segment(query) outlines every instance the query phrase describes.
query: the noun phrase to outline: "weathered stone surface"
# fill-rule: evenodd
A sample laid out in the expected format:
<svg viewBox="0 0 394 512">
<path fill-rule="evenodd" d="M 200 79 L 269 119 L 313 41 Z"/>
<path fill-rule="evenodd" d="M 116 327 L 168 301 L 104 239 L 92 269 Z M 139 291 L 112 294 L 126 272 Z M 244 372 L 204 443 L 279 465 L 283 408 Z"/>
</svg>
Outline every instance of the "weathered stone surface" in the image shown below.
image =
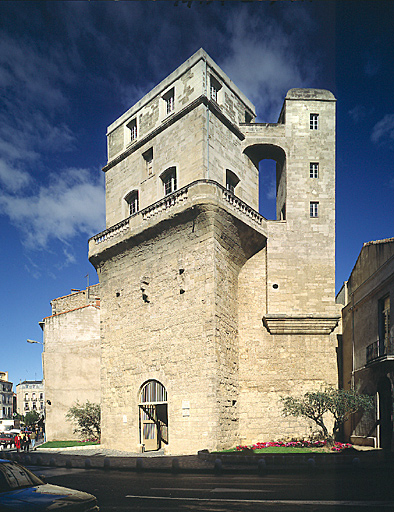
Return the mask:
<svg viewBox="0 0 394 512">
<path fill-rule="evenodd" d="M 102 442 L 107 447 L 136 451 L 144 444 L 143 407 L 141 391 L 148 381 L 159 381 L 166 389 L 168 417 L 168 452 L 177 454 L 226 448 L 242 443 L 308 435 L 308 424 L 281 416 L 280 396 L 337 383 L 336 352 L 338 309 L 334 302 L 335 238 L 335 99 L 329 91 L 292 89 L 288 94 L 277 124 L 244 123 L 254 119 L 254 107 L 203 50 L 199 51 L 108 128 L 109 154 L 106 168 L 107 230 L 89 240 L 89 257 L 99 273 L 101 296 L 101 334 Z M 258 163 L 266 157 L 277 161 L 277 220 L 262 219 L 258 214 Z M 162 172 L 174 167 L 177 178 L 176 191 L 165 197 Z M 139 193 L 139 211 L 130 217 L 126 197 L 132 190 Z M 166 114 L 164 97 L 174 87 L 174 110 Z M 136 118 L 139 132 L 134 141 L 128 140 L 128 124 Z M 238 178 L 233 193 L 224 191 L 229 176 Z M 271 330 L 270 319 L 283 319 L 281 329 Z M 148 169 L 144 155 L 153 148 L 153 165 Z M 311 129 L 311 114 L 318 114 L 318 129 Z M 318 163 L 318 175 L 311 178 L 310 163 Z M 311 202 L 318 203 L 318 215 L 310 217 Z M 268 320 L 268 330 L 263 324 L 263 316 Z"/>
</svg>

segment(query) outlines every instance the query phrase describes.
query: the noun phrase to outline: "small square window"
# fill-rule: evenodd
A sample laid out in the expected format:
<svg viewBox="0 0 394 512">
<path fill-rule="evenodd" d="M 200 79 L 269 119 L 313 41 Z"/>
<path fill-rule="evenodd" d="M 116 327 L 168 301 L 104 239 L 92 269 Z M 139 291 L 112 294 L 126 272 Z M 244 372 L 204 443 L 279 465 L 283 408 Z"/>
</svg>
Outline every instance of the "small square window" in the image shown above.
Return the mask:
<svg viewBox="0 0 394 512">
<path fill-rule="evenodd" d="M 319 163 L 313 162 L 311 162 L 310 165 L 310 178 L 318 178 L 319 176 Z"/>
<path fill-rule="evenodd" d="M 319 202 L 310 202 L 310 217 L 313 218 L 317 218 L 318 216 L 318 212 Z"/>
<path fill-rule="evenodd" d="M 310 114 L 310 129 L 313 130 L 317 130 L 318 128 L 318 124 L 319 114 Z"/>
</svg>

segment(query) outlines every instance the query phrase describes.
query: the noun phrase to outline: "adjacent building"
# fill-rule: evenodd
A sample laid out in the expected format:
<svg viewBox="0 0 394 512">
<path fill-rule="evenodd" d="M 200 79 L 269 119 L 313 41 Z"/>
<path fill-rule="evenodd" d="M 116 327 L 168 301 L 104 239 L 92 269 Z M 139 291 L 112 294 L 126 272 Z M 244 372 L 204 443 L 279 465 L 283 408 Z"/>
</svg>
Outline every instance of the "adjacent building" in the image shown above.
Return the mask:
<svg viewBox="0 0 394 512">
<path fill-rule="evenodd" d="M 33 411 L 37 412 L 41 418 L 45 418 L 45 394 L 43 381 L 31 380 L 26 380 L 16 385 L 17 403 L 17 411 L 19 415 L 26 415 L 26 413 Z"/>
<path fill-rule="evenodd" d="M 188 453 L 203 449 L 216 450 L 257 441 L 307 436 L 311 426 L 300 420 L 282 417 L 280 397 L 338 383 L 337 356 L 337 327 L 341 312 L 335 301 L 335 98 L 330 91 L 315 89 L 292 89 L 288 91 L 277 123 L 256 123 L 255 107 L 205 52 L 200 50 L 108 127 L 108 162 L 104 169 L 106 184 L 106 229 L 89 240 L 89 258 L 99 276 L 101 305 L 84 304 L 91 317 L 101 317 L 101 362 L 97 331 L 77 330 L 69 321 L 76 312 L 57 311 L 45 321 L 44 369 L 47 396 L 63 415 L 74 393 L 66 392 L 60 401 L 60 389 L 66 377 L 73 385 L 83 377 L 79 389 L 99 389 L 97 368 L 101 368 L 102 445 L 131 451 L 164 448 L 167 453 Z M 264 159 L 276 160 L 276 219 L 268 220 L 259 213 L 259 162 Z"/>
<path fill-rule="evenodd" d="M 71 290 L 70 294 L 51 300 L 52 314 L 39 323 L 43 330 L 44 347 L 43 356 L 43 370 L 45 389 L 46 413 L 46 437 L 48 441 L 80 438 L 73 432 L 75 425 L 66 420 L 66 415 L 70 407 L 78 401 L 82 404 L 88 400 L 95 403 L 100 403 L 100 370 L 101 366 L 100 355 L 100 308 L 99 285 L 94 285 L 82 290 Z"/>
<path fill-rule="evenodd" d="M 342 313 L 343 331 L 341 349 L 343 365 L 342 372 L 342 386 L 346 389 L 352 389 L 375 397 L 375 409 L 368 414 L 356 415 L 345 425 L 347 437 L 355 443 L 390 449 L 392 445 L 393 433 L 394 346 L 394 326 L 390 312 L 394 294 L 394 238 L 368 242 L 364 244 L 351 274 L 338 296 L 337 300 L 344 305 Z"/>
<path fill-rule="evenodd" d="M 13 383 L 8 380 L 8 372 L 0 371 L 0 423 L 4 420 L 12 420 L 14 411 L 13 406 Z"/>
</svg>

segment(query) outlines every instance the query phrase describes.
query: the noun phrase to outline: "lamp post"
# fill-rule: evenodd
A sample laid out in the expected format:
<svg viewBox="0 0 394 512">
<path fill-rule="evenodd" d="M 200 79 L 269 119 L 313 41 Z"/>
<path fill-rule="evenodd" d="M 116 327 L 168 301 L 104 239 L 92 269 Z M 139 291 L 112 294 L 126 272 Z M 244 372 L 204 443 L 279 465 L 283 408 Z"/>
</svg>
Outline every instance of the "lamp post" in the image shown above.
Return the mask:
<svg viewBox="0 0 394 512">
<path fill-rule="evenodd" d="M 27 341 L 26 339 L 27 343 L 34 344 L 38 344 L 45 345 L 43 344 L 45 343 L 41 342 L 35 340 L 27 339 Z"/>
</svg>

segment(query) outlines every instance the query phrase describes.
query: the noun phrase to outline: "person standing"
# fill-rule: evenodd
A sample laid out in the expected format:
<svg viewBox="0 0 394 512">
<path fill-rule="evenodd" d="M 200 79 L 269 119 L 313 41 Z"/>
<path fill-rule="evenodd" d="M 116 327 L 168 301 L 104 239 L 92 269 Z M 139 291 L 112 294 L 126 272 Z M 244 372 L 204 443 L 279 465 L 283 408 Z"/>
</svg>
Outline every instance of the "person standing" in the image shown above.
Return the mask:
<svg viewBox="0 0 394 512">
<path fill-rule="evenodd" d="M 34 432 L 32 432 L 30 437 L 31 441 L 31 446 L 33 452 L 35 450 L 35 446 L 36 440 L 37 435 L 35 430 L 32 431 Z"/>
<path fill-rule="evenodd" d="M 19 434 L 16 434 L 14 441 L 15 447 L 18 453 L 20 452 L 21 448 L 21 438 Z"/>
</svg>

